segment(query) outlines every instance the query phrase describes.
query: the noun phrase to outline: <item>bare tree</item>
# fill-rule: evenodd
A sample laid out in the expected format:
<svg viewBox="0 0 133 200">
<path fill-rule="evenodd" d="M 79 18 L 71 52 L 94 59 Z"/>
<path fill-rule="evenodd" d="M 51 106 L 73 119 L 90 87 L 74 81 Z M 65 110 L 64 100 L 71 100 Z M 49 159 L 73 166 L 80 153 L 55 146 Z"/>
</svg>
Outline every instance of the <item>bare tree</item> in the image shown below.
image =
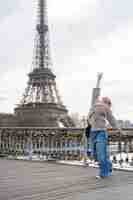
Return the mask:
<svg viewBox="0 0 133 200">
<path fill-rule="evenodd" d="M 75 124 L 75 125 L 77 128 L 81 128 L 82 126 L 82 118 L 78 112 L 74 112 L 76 113 L 71 113 L 70 115 Z"/>
</svg>

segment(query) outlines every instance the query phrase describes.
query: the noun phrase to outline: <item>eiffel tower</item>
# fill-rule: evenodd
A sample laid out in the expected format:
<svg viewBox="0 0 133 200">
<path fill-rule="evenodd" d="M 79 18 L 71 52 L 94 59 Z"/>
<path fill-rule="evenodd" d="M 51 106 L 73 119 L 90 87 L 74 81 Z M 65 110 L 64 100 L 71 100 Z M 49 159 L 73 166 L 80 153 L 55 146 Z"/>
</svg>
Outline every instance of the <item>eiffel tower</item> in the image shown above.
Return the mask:
<svg viewBox="0 0 133 200">
<path fill-rule="evenodd" d="M 62 102 L 56 85 L 56 80 L 55 82 L 56 77 L 54 73 L 52 72 L 51 67 L 51 63 L 49 43 L 49 30 L 47 16 L 47 11 L 46 0 L 38 0 L 38 17 L 36 27 L 36 34 L 34 46 L 34 51 L 32 67 L 32 71 L 28 74 L 29 80 L 23 96 L 20 104 L 15 109 L 15 114 L 17 117 L 19 126 L 35 126 L 60 127 L 58 126 L 71 127 L 75 125 L 72 120 L 68 115 L 68 111 Z"/>
</svg>

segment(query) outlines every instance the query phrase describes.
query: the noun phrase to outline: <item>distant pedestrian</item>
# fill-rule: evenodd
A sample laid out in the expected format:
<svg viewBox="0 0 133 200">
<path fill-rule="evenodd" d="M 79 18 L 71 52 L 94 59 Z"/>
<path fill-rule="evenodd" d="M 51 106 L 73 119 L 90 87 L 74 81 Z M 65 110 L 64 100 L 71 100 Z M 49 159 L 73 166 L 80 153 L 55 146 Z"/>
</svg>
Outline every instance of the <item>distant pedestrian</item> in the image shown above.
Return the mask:
<svg viewBox="0 0 133 200">
<path fill-rule="evenodd" d="M 85 131 L 87 140 L 87 156 L 90 156 L 91 152 L 90 148 L 89 147 L 89 141 L 91 129 L 91 125 L 88 119 L 87 121 L 87 126 Z"/>
<path fill-rule="evenodd" d="M 130 158 L 126 157 L 125 161 L 128 165 L 129 161 L 129 159 Z"/>
<path fill-rule="evenodd" d="M 122 157 L 119 161 L 120 166 L 122 166 L 122 165 L 124 161 Z"/>
<path fill-rule="evenodd" d="M 116 121 L 112 114 L 111 107 L 111 100 L 107 97 L 103 97 L 102 100 L 98 100 L 93 107 L 89 114 L 88 118 L 91 124 L 90 142 L 91 150 L 91 155 L 98 160 L 100 170 L 99 171 L 99 175 L 95 177 L 98 178 L 102 178 L 110 176 L 112 172 L 112 164 L 110 160 L 109 161 L 108 149 L 107 151 L 108 145 L 108 134 L 106 130 L 107 130 L 107 122 L 109 123 L 111 127 L 116 128 Z"/>
<path fill-rule="evenodd" d="M 114 154 L 112 162 L 115 164 L 117 163 L 117 160 L 115 155 Z"/>
</svg>

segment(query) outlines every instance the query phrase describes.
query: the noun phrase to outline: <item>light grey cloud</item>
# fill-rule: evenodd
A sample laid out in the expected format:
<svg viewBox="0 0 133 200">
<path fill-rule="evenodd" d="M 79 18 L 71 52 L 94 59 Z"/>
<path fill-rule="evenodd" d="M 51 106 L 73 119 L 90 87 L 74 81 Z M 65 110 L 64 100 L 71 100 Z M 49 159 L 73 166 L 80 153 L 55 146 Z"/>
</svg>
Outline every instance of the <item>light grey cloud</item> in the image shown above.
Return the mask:
<svg viewBox="0 0 133 200">
<path fill-rule="evenodd" d="M 10 16 L 13 12 L 17 12 L 19 7 L 19 5 L 20 5 L 18 0 L 5 0 L 1 2 L 0 11 L 0 21 L 4 19 L 5 17 Z"/>
<path fill-rule="evenodd" d="M 5 18 L 3 21 L 1 18 L 0 31 L 0 42 L 1 46 L 0 51 L 0 63 L 1 67 L 0 70 L 0 74 L 3 75 L 3 73 L 7 73 L 9 70 L 17 68 L 26 67 L 26 65 L 30 65 L 31 61 L 32 53 L 33 42 L 32 37 L 33 32 L 32 21 L 32 15 L 30 6 L 28 6 L 24 8 L 22 3 L 23 1 L 19 0 L 19 4 L 14 2 L 12 6 L 14 11 L 9 14 L 5 12 Z M 24 5 L 31 5 L 28 2 Z M 1 10 L 3 8 L 1 7 L 0 7 Z"/>
<path fill-rule="evenodd" d="M 128 28 L 128 24 L 129 20 L 133 20 L 133 14 L 132 10 L 133 6 L 133 1 L 129 0 L 108 0 L 109 1 L 103 0 L 97 0 L 96 14 L 97 28 L 97 32 L 100 37 L 103 34 L 108 34 L 113 31 L 122 27 Z"/>
<path fill-rule="evenodd" d="M 9 99 L 7 97 L 1 96 L 0 97 L 0 101 L 7 101 Z"/>
<path fill-rule="evenodd" d="M 93 46 L 92 42 L 95 36 L 95 27 L 93 23 L 88 24 L 90 23 L 87 22 L 87 18 L 81 18 L 80 21 L 74 22 L 73 23 L 69 21 L 65 23 L 57 23 L 53 28 L 53 30 L 51 27 L 51 34 L 50 32 L 51 37 L 51 41 L 52 53 L 53 62 L 57 67 L 56 72 L 60 74 L 61 73 L 66 74 L 64 73 L 69 73 L 73 70 L 74 72 L 78 66 L 71 65 L 74 59 L 87 55 L 95 50 Z M 66 67 L 61 67 L 64 65 Z"/>
</svg>

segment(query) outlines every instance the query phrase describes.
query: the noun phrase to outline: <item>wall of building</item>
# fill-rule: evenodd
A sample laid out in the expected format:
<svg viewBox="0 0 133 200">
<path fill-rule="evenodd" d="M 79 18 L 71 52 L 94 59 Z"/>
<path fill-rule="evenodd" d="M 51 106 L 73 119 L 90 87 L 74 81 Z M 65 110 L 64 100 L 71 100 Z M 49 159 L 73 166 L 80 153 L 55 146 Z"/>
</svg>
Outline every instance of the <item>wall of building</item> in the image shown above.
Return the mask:
<svg viewBox="0 0 133 200">
<path fill-rule="evenodd" d="M 17 126 L 17 121 L 15 115 L 6 113 L 0 113 L 0 127 L 12 127 Z"/>
</svg>

